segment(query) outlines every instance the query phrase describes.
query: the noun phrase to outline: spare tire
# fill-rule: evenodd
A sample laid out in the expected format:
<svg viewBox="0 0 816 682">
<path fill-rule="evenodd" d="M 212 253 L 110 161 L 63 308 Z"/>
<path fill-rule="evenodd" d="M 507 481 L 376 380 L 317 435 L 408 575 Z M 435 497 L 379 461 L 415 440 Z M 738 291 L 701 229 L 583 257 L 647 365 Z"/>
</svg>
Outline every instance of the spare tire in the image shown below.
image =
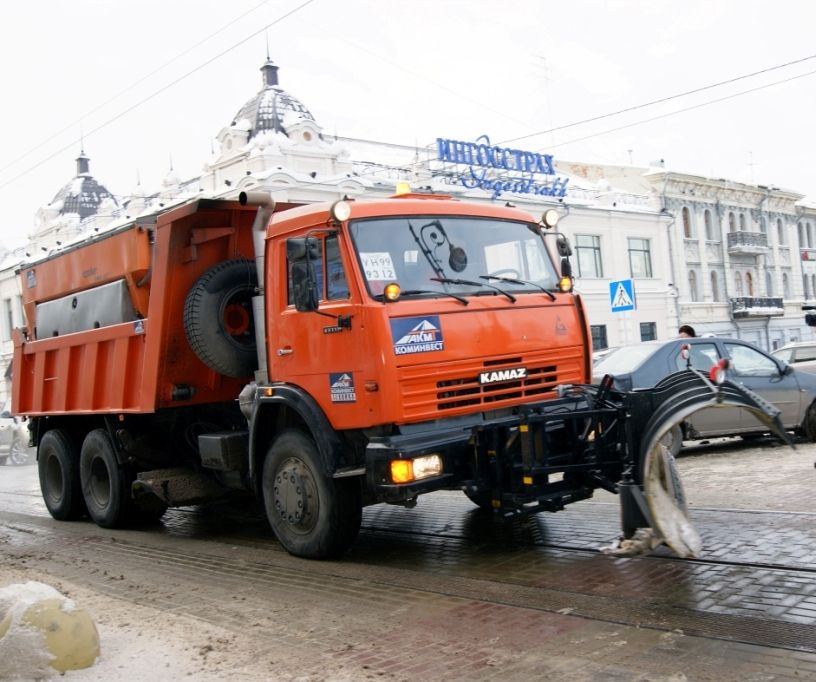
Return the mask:
<svg viewBox="0 0 816 682">
<path fill-rule="evenodd" d="M 246 259 L 221 262 L 203 274 L 190 289 L 185 302 L 183 324 L 188 343 L 199 359 L 206 365 L 217 372 L 230 377 L 238 378 L 250 376 L 258 365 L 254 323 L 252 308 L 252 298 L 257 294 L 257 276 L 254 264 Z"/>
</svg>

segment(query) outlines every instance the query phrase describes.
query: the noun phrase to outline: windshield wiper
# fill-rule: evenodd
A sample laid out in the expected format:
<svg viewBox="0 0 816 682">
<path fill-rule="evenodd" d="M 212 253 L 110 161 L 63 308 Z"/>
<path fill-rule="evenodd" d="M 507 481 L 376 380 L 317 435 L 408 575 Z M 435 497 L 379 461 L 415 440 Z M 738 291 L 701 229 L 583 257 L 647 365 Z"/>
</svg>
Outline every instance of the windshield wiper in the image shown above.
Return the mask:
<svg viewBox="0 0 816 682">
<path fill-rule="evenodd" d="M 497 280 L 517 284 L 534 286 L 549 296 L 552 301 L 557 300 L 553 292 L 539 284 L 534 282 L 513 278 L 489 275 L 479 275 L 480 279 L 491 280 Z"/>
<path fill-rule="evenodd" d="M 512 302 L 515 303 L 517 299 L 510 293 L 492 285 L 470 280 L 456 278 L 438 277 L 431 277 L 431 281 L 437 281 L 444 284 L 451 284 L 471 286 L 481 287 L 485 286 L 496 291 L 505 296 Z"/>
<path fill-rule="evenodd" d="M 469 305 L 469 301 L 463 297 L 446 291 L 438 290 L 432 290 L 412 289 L 410 290 L 402 290 L 399 295 L 404 296 L 418 294 L 430 294 L 447 296 L 455 299 L 465 305 Z M 374 296 L 374 298 L 381 301 L 385 299 L 383 294 L 378 294 Z"/>
</svg>

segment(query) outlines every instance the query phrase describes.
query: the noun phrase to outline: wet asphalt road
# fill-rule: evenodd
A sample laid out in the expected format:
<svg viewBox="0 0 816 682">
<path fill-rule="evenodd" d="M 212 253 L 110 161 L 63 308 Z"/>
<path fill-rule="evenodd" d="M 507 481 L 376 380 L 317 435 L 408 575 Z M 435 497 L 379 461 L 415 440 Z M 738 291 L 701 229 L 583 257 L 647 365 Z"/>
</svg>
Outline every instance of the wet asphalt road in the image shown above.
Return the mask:
<svg viewBox="0 0 816 682">
<path fill-rule="evenodd" d="M 679 462 L 696 525 L 704 540 L 704 551 L 697 560 L 679 560 L 661 548 L 649 557 L 616 558 L 597 551 L 618 536 L 617 499 L 605 493 L 557 513 L 509 524 L 493 522 L 457 492 L 425 496 L 413 510 L 381 505 L 365 510 L 361 537 L 343 561 L 315 562 L 291 558 L 278 545 L 252 501 L 170 510 L 156 527 L 109 531 L 86 522 L 62 523 L 51 520 L 39 496 L 36 467 L 0 467 L 0 560 L 3 566 L 41 572 L 111 597 L 202 620 L 253 638 L 278 661 L 268 679 L 532 679 L 556 674 L 561 679 L 730 679 L 816 679 L 816 446 L 801 442 L 795 452 L 767 440 L 751 446 L 735 440 L 685 450 Z"/>
</svg>

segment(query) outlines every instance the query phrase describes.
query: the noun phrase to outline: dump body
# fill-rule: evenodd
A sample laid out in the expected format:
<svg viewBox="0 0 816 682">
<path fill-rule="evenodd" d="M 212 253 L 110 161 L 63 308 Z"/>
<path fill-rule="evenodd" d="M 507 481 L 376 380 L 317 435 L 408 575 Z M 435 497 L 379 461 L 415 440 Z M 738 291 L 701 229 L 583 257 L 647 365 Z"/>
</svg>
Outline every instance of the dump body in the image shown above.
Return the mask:
<svg viewBox="0 0 816 682">
<path fill-rule="evenodd" d="M 184 298 L 200 275 L 219 262 L 237 258 L 254 259 L 251 230 L 256 209 L 233 202 L 196 201 L 143 221 L 138 221 L 21 268 L 22 296 L 27 322 L 25 343 L 17 336 L 14 366 L 13 399 L 17 412 L 31 416 L 64 414 L 149 413 L 166 407 L 234 400 L 246 382 L 221 375 L 203 365 L 188 344 L 183 327 Z M 104 291 L 114 285 L 122 295 L 115 306 L 126 311 L 119 320 L 100 320 L 111 307 Z M 65 322 L 62 329 L 47 326 L 50 310 L 59 309 Z M 85 307 L 89 313 L 76 324 Z"/>
</svg>

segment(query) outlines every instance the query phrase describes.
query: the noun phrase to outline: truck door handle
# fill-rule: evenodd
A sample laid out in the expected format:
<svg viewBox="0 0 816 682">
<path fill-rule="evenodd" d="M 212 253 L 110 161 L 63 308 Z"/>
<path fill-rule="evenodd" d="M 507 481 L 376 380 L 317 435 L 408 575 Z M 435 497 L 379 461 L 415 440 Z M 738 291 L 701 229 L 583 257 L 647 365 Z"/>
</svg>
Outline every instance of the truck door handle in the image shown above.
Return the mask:
<svg viewBox="0 0 816 682">
<path fill-rule="evenodd" d="M 292 348 L 289 346 L 285 346 L 287 347 L 279 348 L 277 351 L 277 355 L 280 357 L 286 355 L 292 354 L 294 352 Z"/>
</svg>

